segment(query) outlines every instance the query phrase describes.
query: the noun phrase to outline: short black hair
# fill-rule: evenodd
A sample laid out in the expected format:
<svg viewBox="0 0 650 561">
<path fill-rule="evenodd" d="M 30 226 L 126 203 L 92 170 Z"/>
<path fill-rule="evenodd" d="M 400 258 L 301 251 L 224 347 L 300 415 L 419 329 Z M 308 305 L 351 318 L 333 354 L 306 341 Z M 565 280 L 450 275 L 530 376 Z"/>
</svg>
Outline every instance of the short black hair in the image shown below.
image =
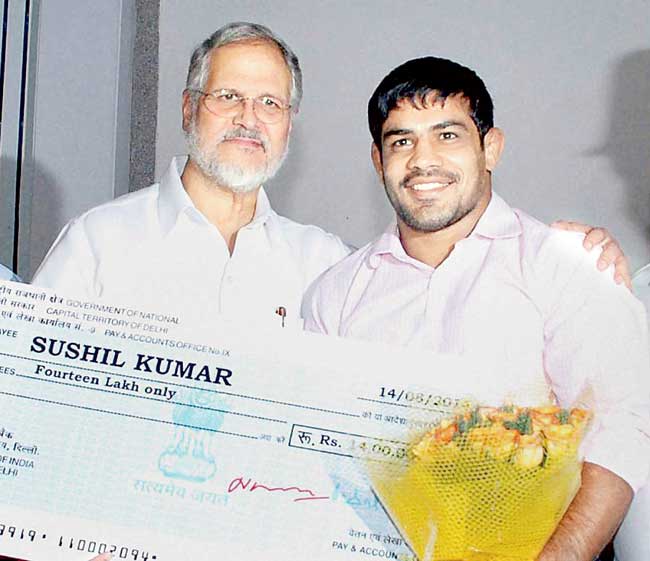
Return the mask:
<svg viewBox="0 0 650 561">
<path fill-rule="evenodd" d="M 478 130 L 481 141 L 493 125 L 493 105 L 491 97 L 482 79 L 472 70 L 455 62 L 446 59 L 430 56 L 407 61 L 390 72 L 379 84 L 368 102 L 368 117 L 370 132 L 377 147 L 381 149 L 382 142 L 381 135 L 383 125 L 390 111 L 395 108 L 400 100 L 407 99 L 413 102 L 423 100 L 430 92 L 435 92 L 437 101 L 444 101 L 448 97 L 458 95 L 469 101 L 470 115 Z"/>
</svg>

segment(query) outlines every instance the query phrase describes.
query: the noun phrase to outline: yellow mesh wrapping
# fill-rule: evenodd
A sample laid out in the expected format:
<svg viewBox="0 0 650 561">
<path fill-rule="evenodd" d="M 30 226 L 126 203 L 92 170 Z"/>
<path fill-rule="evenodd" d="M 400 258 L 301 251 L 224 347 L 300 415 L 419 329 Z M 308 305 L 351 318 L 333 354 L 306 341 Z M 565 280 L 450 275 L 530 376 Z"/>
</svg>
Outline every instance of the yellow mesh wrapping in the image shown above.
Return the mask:
<svg viewBox="0 0 650 561">
<path fill-rule="evenodd" d="M 407 456 L 401 461 L 386 462 L 370 457 L 365 461 L 374 490 L 400 532 L 421 561 L 533 561 L 553 532 L 580 486 L 581 465 L 578 455 L 578 446 L 589 416 L 584 410 L 565 411 L 555 407 L 521 409 L 510 406 L 506 408 L 475 408 L 442 421 L 435 429 L 409 443 Z"/>
</svg>

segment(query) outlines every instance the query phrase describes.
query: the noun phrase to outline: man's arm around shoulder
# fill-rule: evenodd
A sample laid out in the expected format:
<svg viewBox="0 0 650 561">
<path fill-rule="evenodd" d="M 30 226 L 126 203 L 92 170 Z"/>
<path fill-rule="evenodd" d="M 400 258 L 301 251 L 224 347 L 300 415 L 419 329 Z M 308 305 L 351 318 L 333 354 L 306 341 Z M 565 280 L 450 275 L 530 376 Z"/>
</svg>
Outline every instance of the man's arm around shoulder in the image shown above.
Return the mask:
<svg viewBox="0 0 650 561">
<path fill-rule="evenodd" d="M 633 490 L 623 479 L 607 469 L 585 461 L 582 472 L 582 484 L 580 489 L 555 532 L 538 558 L 538 561 L 592 561 L 611 540 L 627 511 L 633 497 Z"/>
</svg>

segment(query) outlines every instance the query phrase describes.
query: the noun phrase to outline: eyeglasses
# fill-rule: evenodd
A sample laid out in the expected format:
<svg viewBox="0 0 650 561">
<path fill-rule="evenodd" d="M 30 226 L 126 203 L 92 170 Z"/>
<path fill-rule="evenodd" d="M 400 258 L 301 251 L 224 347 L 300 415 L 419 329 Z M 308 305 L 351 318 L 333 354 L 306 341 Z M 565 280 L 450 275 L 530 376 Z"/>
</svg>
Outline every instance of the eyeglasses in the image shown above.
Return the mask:
<svg viewBox="0 0 650 561">
<path fill-rule="evenodd" d="M 188 90 L 195 93 L 201 94 L 205 106 L 208 111 L 217 116 L 226 117 L 230 117 L 240 113 L 246 100 L 253 100 L 253 112 L 259 120 L 267 124 L 272 124 L 281 120 L 285 113 L 291 106 L 274 97 L 268 95 L 259 97 L 245 96 L 234 90 L 221 89 L 213 92 L 204 92 L 200 90 Z"/>
</svg>

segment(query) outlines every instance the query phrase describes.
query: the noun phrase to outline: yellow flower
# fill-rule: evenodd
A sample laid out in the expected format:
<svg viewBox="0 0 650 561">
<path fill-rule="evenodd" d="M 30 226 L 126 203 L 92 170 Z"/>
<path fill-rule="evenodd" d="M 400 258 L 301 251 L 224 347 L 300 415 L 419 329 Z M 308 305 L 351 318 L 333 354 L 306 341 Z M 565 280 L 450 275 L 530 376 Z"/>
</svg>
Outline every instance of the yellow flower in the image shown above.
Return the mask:
<svg viewBox="0 0 650 561">
<path fill-rule="evenodd" d="M 571 410 L 569 417 L 569 423 L 575 427 L 580 433 L 585 429 L 588 422 L 590 418 L 590 413 L 583 409 L 575 408 Z"/>
<path fill-rule="evenodd" d="M 494 425 L 489 427 L 485 437 L 484 445 L 484 449 L 497 458 L 505 459 L 509 457 L 515 448 L 520 436 L 518 431 L 506 429 L 503 425 Z"/>
<path fill-rule="evenodd" d="M 487 438 L 491 431 L 491 427 L 476 427 L 469 431 L 467 438 L 467 441 L 473 449 L 478 451 L 482 450 L 485 444 Z"/>
<path fill-rule="evenodd" d="M 553 405 L 547 406 L 535 407 L 531 409 L 531 414 L 553 415 L 557 415 L 561 411 L 560 407 Z"/>
<path fill-rule="evenodd" d="M 511 411 L 497 410 L 489 414 L 489 419 L 496 423 L 502 423 L 506 421 L 513 422 L 517 420 L 519 414 L 519 410 L 515 408 Z"/>
<path fill-rule="evenodd" d="M 519 445 L 515 453 L 514 459 L 515 465 L 525 469 L 533 468 L 541 465 L 544 458 L 544 450 L 541 443 L 541 439 L 540 434 L 536 433 L 531 435 L 522 435 L 519 440 Z"/>
<path fill-rule="evenodd" d="M 530 415 L 531 413 L 532 426 L 533 432 L 538 432 L 543 431 L 545 427 L 559 424 L 559 420 L 556 414 L 559 408 L 540 408 L 531 410 Z M 549 412 L 539 410 L 541 409 L 549 410 L 554 409 Z"/>
<path fill-rule="evenodd" d="M 558 458 L 572 451 L 575 447 L 577 431 L 573 425 L 568 424 L 566 425 L 557 425 L 549 426 L 544 429 L 544 435 L 546 438 L 546 450 L 549 458 Z"/>
</svg>

